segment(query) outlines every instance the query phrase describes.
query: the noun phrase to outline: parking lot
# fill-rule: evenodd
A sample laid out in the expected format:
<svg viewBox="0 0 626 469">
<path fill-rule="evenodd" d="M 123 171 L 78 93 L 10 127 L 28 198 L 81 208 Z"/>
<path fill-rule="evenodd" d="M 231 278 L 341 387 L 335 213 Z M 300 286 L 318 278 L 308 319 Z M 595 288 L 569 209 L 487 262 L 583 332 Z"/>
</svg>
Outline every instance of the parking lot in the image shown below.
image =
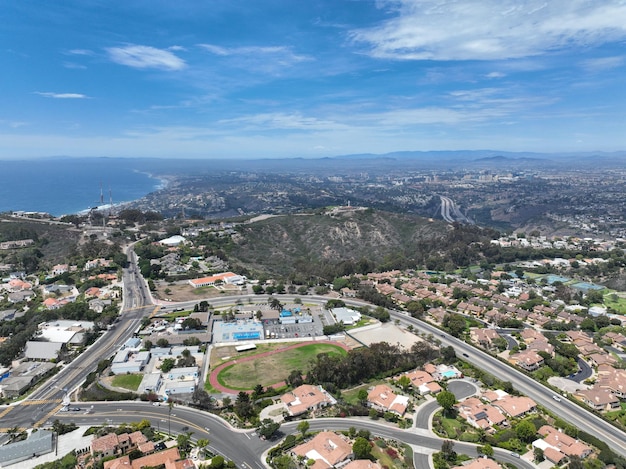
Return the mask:
<svg viewBox="0 0 626 469">
<path fill-rule="evenodd" d="M 323 327 L 325 324 L 320 320 L 318 311 L 312 311 L 313 322 L 309 322 L 290 324 L 280 324 L 279 319 L 269 319 L 263 320 L 263 323 L 265 331 L 265 338 L 268 339 L 272 338 L 279 339 L 291 338 L 312 337 L 323 335 Z"/>
</svg>

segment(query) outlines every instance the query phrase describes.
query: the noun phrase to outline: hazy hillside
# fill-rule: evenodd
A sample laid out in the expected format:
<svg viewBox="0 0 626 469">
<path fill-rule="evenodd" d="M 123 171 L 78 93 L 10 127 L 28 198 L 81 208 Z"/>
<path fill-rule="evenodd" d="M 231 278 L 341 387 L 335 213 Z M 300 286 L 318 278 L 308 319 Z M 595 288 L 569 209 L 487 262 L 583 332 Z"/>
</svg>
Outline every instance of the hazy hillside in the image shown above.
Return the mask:
<svg viewBox="0 0 626 469">
<path fill-rule="evenodd" d="M 15 219 L 8 217 L 0 217 L 0 242 L 27 239 L 31 239 L 35 242 L 27 248 L 15 249 L 0 251 L 0 263 L 6 263 L 13 264 L 30 272 L 36 271 L 41 262 L 51 266 L 56 263 L 66 261 L 67 257 L 76 249 L 80 235 L 80 231 L 71 226 L 55 224 L 42 221 L 23 219 Z"/>
<path fill-rule="evenodd" d="M 288 275 L 295 271 L 308 272 L 313 276 L 312 264 L 319 264 L 322 270 L 326 266 L 331 269 L 343 263 L 350 274 L 359 268 L 358 263 L 368 261 L 377 265 L 388 262 L 391 268 L 396 260 L 423 259 L 430 254 L 425 250 L 435 240 L 446 236 L 451 228 L 442 222 L 428 220 L 421 217 L 379 211 L 367 210 L 331 216 L 325 214 L 280 216 L 245 225 L 241 229 L 237 249 L 230 255 L 243 266 L 254 271 L 266 270 L 272 273 Z"/>
</svg>

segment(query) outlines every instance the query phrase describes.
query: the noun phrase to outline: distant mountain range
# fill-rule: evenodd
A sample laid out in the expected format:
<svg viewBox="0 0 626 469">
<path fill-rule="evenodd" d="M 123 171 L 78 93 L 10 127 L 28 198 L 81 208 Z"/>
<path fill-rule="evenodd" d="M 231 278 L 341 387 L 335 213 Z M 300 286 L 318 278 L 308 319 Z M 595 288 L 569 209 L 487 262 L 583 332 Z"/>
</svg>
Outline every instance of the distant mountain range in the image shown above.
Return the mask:
<svg viewBox="0 0 626 469">
<path fill-rule="evenodd" d="M 618 160 L 626 163 L 626 151 L 610 152 L 578 152 L 566 153 L 562 152 L 554 153 L 524 152 L 511 152 L 496 150 L 446 150 L 442 151 L 405 151 L 393 152 L 382 154 L 350 154 L 333 157 L 333 159 L 362 159 L 381 158 L 404 159 L 434 159 L 452 161 L 481 161 L 486 160 L 515 161 L 526 160 L 530 161 L 545 160 L 558 160 L 569 159 L 578 160 L 597 159 L 614 161 Z"/>
</svg>

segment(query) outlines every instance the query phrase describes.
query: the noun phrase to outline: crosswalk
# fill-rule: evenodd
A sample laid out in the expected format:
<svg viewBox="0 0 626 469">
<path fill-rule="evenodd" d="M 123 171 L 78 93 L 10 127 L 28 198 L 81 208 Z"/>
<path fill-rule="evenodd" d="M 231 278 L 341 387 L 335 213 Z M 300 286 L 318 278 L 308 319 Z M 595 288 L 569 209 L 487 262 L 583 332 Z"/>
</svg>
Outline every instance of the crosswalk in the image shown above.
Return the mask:
<svg viewBox="0 0 626 469">
<path fill-rule="evenodd" d="M 38 421 L 34 424 L 35 429 L 36 428 L 41 427 L 50 417 L 51 416 L 55 414 L 63 407 L 63 403 L 59 403 L 54 409 L 44 416 Z"/>
<path fill-rule="evenodd" d="M 18 405 L 27 405 L 25 406 L 32 405 L 39 405 L 53 403 L 60 403 L 63 401 L 60 399 L 41 399 L 37 400 L 30 400 L 24 401 Z"/>
</svg>

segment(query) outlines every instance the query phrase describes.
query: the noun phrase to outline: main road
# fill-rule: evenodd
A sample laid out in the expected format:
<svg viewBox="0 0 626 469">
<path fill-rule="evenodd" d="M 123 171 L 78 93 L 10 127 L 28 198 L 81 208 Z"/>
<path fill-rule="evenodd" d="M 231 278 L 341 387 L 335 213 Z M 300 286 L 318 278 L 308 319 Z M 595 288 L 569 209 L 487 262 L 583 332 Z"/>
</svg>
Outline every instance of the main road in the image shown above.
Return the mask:
<svg viewBox="0 0 626 469">
<path fill-rule="evenodd" d="M 155 310 L 145 281 L 138 271 L 135 252 L 129 249 L 128 254 L 130 262 L 129 268 L 123 269 L 123 303 L 120 315 L 117 322 L 83 353 L 67 365 L 62 367 L 59 372 L 30 394 L 28 398 L 18 403 L 6 407 L 0 411 L 1 423 L 4 430 L 14 427 L 26 428 L 40 425 L 62 406 L 63 400 L 69 398 L 68 394 L 82 383 L 87 375 L 96 369 L 98 362 L 113 355 L 128 338 L 132 337 L 134 332 L 140 325 L 143 317 L 149 315 Z"/>
<path fill-rule="evenodd" d="M 407 313 L 399 311 L 390 311 L 391 318 L 405 325 L 409 325 L 418 330 L 432 335 L 441 341 L 443 345 L 449 345 L 453 347 L 459 356 L 503 381 L 510 381 L 517 390 L 523 393 L 581 430 L 595 436 L 608 444 L 617 453 L 626 457 L 626 434 L 597 415 L 566 399 L 554 400 L 555 392 L 520 371 L 490 355 L 450 335 L 430 324 L 412 317 Z M 233 297 L 221 297 L 211 302 L 213 306 L 232 304 L 239 299 L 256 299 L 256 301 L 267 301 L 267 295 L 246 295 Z M 312 295 L 304 298 L 306 302 L 322 303 L 328 301 L 328 297 Z M 365 306 L 369 304 L 357 300 L 343 299 L 348 306 Z M 302 297 L 297 295 L 275 295 L 285 302 Z"/>
<path fill-rule="evenodd" d="M 94 371 L 99 361 L 112 355 L 135 331 L 144 317 L 153 313 L 155 309 L 145 282 L 138 271 L 134 252 L 130 249 L 128 253 L 131 264 L 123 272 L 124 295 L 122 312 L 114 329 L 108 331 L 84 353 L 62 369 L 59 373 L 33 393 L 21 404 L 10 406 L 1 411 L 2 426 L 6 428 L 38 426 L 44 424 L 60 407 L 68 392 L 80 385 L 88 373 Z M 460 355 L 480 368 L 504 380 L 510 381 L 514 387 L 582 430 L 595 436 L 606 442 L 619 454 L 626 457 L 626 435 L 599 417 L 565 399 L 553 400 L 553 391 L 515 369 L 455 338 L 429 324 L 411 317 L 403 312 L 391 311 L 391 318 L 437 337 L 444 345 L 452 345 Z M 218 451 L 241 438 L 248 440 L 245 445 L 237 444 L 235 453 L 248 446 L 256 448 L 256 444 L 263 445 L 246 433 L 239 434 L 228 427 L 219 431 L 224 433 L 223 440 L 215 440 L 215 430 L 212 439 Z M 214 307 L 230 305 L 239 300 L 247 299 L 258 302 L 268 300 L 266 295 L 240 295 L 236 296 L 213 298 L 209 300 Z M 111 420 L 115 416 L 128 420 L 128 405 L 140 405 L 125 403 L 94 404 L 94 409 L 104 406 Z M 204 429 L 202 423 L 192 418 L 199 412 L 178 407 L 172 422 L 191 423 L 197 428 Z M 77 421 L 99 418 L 98 424 L 102 422 L 100 414 L 77 416 L 73 413 L 72 418 Z M 306 296 L 306 302 L 325 303 L 329 298 L 321 296 Z M 164 409 L 155 407 L 146 409 L 144 404 L 142 412 L 158 413 L 162 416 Z M 362 306 L 367 304 L 354 300 L 345 300 L 347 305 Z M 297 295 L 280 295 L 281 300 L 285 302 L 295 299 Z M 249 463 L 254 460 L 242 456 L 241 462 Z M 395 430 L 408 437 L 411 432 Z M 366 423 L 371 424 L 365 421 L 359 421 L 360 427 Z M 185 304 L 194 305 L 198 299 Z M 228 454 L 229 459 L 238 460 Z M 440 441 L 431 436 L 432 441 Z"/>
<path fill-rule="evenodd" d="M 112 402 L 110 403 L 80 403 L 83 408 L 89 408 L 89 413 L 65 413 L 58 416 L 62 421 L 72 421 L 79 425 L 93 425 L 130 423 L 129 416 L 135 421 L 146 419 L 151 421 L 153 427 L 162 432 L 180 433 L 192 432 L 192 439 L 208 438 L 210 442 L 209 449 L 213 452 L 233 461 L 237 467 L 244 468 L 266 469 L 261 460 L 263 453 L 278 443 L 260 439 L 253 430 L 241 430 L 230 427 L 228 423 L 212 414 L 181 406 L 172 407 L 171 414 L 168 406 L 155 407 L 149 403 L 139 402 Z M 440 450 L 443 440 L 422 429 L 402 430 L 386 423 L 376 422 L 366 418 L 342 419 L 336 418 L 309 419 L 310 431 L 329 430 L 347 430 L 351 427 L 361 430 L 368 430 L 375 436 L 391 439 L 410 444 L 414 452 L 415 468 L 420 469 L 429 469 L 428 455 Z M 502 462 L 507 462 L 526 469 L 535 468 L 532 464 L 507 451 L 496 448 L 494 457 Z M 478 456 L 476 445 L 454 441 L 454 451 L 472 456 Z M 298 421 L 283 424 L 279 431 L 284 434 L 297 433 Z"/>
</svg>

